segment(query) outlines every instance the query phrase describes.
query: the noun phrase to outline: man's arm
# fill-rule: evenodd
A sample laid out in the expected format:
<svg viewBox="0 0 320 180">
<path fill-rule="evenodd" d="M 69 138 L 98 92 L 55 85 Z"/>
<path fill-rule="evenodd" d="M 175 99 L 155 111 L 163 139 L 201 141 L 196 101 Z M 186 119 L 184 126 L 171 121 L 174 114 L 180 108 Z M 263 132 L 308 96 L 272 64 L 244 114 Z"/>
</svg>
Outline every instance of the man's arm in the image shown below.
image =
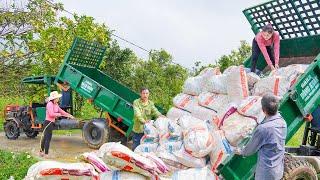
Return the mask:
<svg viewBox="0 0 320 180">
<path fill-rule="evenodd" d="M 262 146 L 264 142 L 263 141 L 263 137 L 265 134 L 264 135 L 263 130 L 258 127 L 257 128 L 253 134 L 251 139 L 250 139 L 248 143 L 245 147 L 240 153 L 241 155 L 245 156 L 249 156 L 257 152 Z"/>
<path fill-rule="evenodd" d="M 138 104 L 136 101 L 133 103 L 134 115 L 140 122 L 145 123 L 146 122 L 143 118 L 141 110 L 138 108 Z"/>
<path fill-rule="evenodd" d="M 157 119 L 159 116 L 163 116 L 162 115 L 155 106 L 153 102 L 152 104 L 152 109 L 151 107 L 152 115 L 153 117 L 154 115 Z"/>
</svg>

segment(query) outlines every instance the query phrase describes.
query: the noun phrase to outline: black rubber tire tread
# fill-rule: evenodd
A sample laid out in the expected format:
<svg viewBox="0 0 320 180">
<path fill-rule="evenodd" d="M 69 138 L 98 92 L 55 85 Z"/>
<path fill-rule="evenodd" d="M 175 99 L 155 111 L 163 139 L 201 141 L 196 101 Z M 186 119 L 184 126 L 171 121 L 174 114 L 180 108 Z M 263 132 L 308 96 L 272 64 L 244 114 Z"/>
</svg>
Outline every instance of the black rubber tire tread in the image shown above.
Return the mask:
<svg viewBox="0 0 320 180">
<path fill-rule="evenodd" d="M 285 156 L 284 171 L 284 175 L 282 179 L 285 180 L 302 180 L 300 179 L 307 180 L 317 180 L 317 174 L 315 168 L 306 160 L 302 160 L 295 158 L 291 156 Z"/>
<path fill-rule="evenodd" d="M 30 132 L 30 129 L 28 133 L 28 131 L 25 131 L 26 136 L 30 138 L 35 138 L 39 133 L 39 131 L 36 131 L 32 129 Z"/>
<path fill-rule="evenodd" d="M 82 137 L 85 142 L 90 148 L 95 149 L 99 149 L 104 143 L 108 142 L 109 138 L 109 134 L 110 130 L 109 126 L 105 123 L 103 127 L 98 127 L 92 122 L 95 121 L 100 121 L 102 124 L 105 119 L 94 119 L 90 121 L 85 123 L 82 130 Z M 93 127 L 97 128 L 101 133 L 100 139 L 96 142 L 93 142 L 92 137 L 91 139 L 90 134 L 89 132 L 92 127 L 93 129 Z"/>
<path fill-rule="evenodd" d="M 20 134 L 20 131 L 18 126 L 16 122 L 12 120 L 8 121 L 6 121 L 4 125 L 4 129 L 6 137 L 9 139 L 14 140 L 18 138 Z M 12 126 L 15 129 L 13 133 L 7 132 L 9 131 Z"/>
</svg>

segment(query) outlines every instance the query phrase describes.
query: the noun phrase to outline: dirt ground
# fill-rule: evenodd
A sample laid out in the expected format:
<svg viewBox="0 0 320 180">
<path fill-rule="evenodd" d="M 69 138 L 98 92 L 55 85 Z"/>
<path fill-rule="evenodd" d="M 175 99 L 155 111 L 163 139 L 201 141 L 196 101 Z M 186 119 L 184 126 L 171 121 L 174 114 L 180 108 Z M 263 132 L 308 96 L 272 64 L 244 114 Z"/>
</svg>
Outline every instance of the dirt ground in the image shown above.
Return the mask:
<svg viewBox="0 0 320 180">
<path fill-rule="evenodd" d="M 81 134 L 73 134 L 68 136 L 66 135 L 53 135 L 49 151 L 49 159 L 54 160 L 69 162 L 76 162 L 79 155 L 84 152 L 89 152 L 94 151 L 94 149 L 90 149 L 85 143 L 82 139 Z M 6 137 L 4 132 L 0 132 L 0 149 L 15 152 L 27 152 L 40 159 L 41 159 L 38 154 L 40 148 L 40 144 L 41 132 L 37 137 L 33 139 L 26 137 L 22 132 L 18 139 L 14 140 L 10 140 Z"/>
</svg>

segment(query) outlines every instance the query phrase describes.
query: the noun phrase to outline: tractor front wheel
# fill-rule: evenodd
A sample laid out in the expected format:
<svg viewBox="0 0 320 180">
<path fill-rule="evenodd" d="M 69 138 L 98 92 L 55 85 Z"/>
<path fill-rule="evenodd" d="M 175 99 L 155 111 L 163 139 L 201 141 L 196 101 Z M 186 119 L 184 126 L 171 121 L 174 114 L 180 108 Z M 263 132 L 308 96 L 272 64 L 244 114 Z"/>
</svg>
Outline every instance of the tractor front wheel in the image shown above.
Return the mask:
<svg viewBox="0 0 320 180">
<path fill-rule="evenodd" d="M 20 134 L 20 131 L 18 126 L 16 122 L 12 120 L 8 121 L 4 124 L 4 129 L 6 136 L 8 139 L 12 139 L 13 140 L 18 138 Z"/>
</svg>

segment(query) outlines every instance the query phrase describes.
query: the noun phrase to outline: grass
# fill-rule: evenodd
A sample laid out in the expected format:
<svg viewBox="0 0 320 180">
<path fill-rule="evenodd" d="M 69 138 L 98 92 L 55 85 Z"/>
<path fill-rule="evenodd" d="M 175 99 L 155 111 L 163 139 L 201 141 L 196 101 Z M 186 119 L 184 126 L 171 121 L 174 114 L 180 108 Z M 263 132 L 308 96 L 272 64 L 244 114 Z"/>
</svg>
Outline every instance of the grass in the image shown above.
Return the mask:
<svg viewBox="0 0 320 180">
<path fill-rule="evenodd" d="M 17 153 L 0 150 L 0 175 L 1 179 L 10 179 L 8 178 L 12 177 L 15 179 L 23 179 L 26 175 L 28 170 L 31 165 L 37 162 L 37 160 L 29 154 L 27 153 Z M 19 167 L 19 169 L 16 168 Z"/>
</svg>

